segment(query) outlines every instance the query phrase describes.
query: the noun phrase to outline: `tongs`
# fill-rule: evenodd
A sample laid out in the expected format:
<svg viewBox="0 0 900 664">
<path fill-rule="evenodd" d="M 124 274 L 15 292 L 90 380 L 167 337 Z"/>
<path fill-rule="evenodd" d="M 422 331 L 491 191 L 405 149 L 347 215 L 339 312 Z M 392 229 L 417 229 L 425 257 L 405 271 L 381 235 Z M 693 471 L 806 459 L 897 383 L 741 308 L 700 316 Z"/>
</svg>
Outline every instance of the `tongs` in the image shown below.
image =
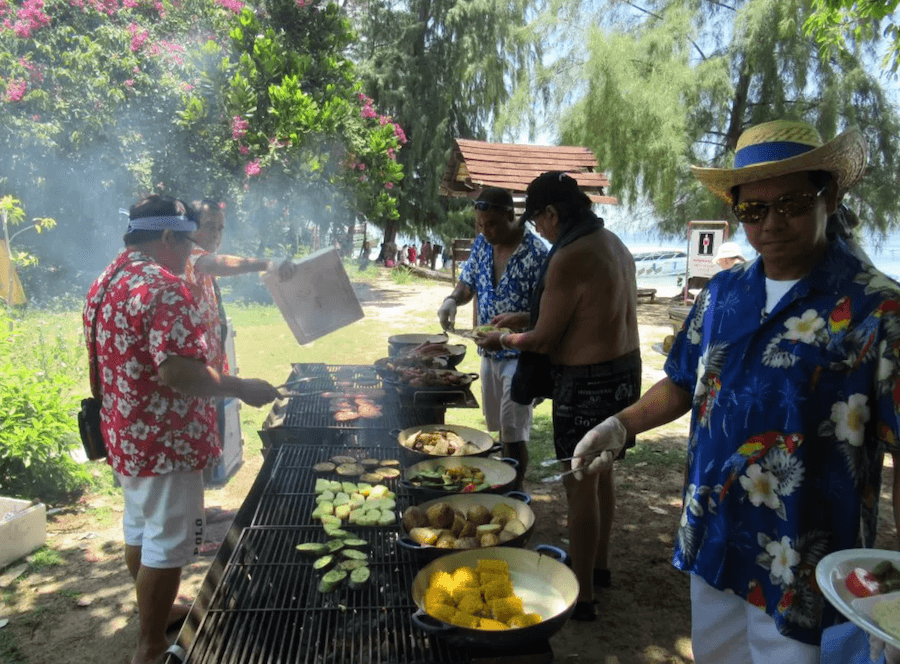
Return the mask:
<svg viewBox="0 0 900 664">
<path fill-rule="evenodd" d="M 544 461 L 542 465 L 548 465 L 559 462 L 570 462 L 577 458 L 591 458 L 610 450 L 604 450 L 599 452 L 593 452 L 589 454 L 569 457 L 560 459 L 549 459 Z M 563 477 L 574 473 L 577 469 L 572 469 L 546 479 L 553 481 L 557 481 Z M 579 469 L 583 472 L 586 468 Z"/>
<path fill-rule="evenodd" d="M 283 398 L 292 397 L 313 395 L 319 393 L 319 391 L 311 392 L 297 392 L 297 391 L 288 389 L 288 388 L 297 386 L 297 385 L 315 380 L 315 377 L 300 377 L 289 380 L 285 383 L 275 387 L 277 389 Z"/>
</svg>

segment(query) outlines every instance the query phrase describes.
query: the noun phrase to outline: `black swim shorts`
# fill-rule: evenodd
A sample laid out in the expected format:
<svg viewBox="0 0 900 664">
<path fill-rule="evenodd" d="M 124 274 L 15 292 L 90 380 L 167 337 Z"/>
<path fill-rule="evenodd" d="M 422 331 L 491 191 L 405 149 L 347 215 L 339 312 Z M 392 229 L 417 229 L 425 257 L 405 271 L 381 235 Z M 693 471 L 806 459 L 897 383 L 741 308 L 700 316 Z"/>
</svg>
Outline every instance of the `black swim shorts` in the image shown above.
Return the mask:
<svg viewBox="0 0 900 664">
<path fill-rule="evenodd" d="M 610 361 L 591 365 L 568 366 L 564 365 L 553 365 L 553 424 L 555 448 L 558 459 L 571 457 L 577 444 L 586 432 L 607 418 L 637 401 L 640 395 L 641 381 L 641 364 L 640 351 L 636 350 Z M 635 446 L 634 438 L 630 438 L 626 444 L 625 449 Z M 618 458 L 623 458 L 624 448 Z"/>
</svg>

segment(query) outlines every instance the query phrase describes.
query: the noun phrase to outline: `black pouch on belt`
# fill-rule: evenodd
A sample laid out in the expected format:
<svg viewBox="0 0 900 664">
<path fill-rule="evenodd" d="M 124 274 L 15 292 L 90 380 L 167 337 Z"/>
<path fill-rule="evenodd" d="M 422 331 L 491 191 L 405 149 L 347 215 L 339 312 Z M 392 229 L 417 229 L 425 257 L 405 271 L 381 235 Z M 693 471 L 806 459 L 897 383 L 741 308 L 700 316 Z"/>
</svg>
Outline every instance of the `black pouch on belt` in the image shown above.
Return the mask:
<svg viewBox="0 0 900 664">
<path fill-rule="evenodd" d="M 82 399 L 78 417 L 79 431 L 86 455 L 91 460 L 99 460 L 107 457 L 106 445 L 101 431 L 100 422 L 101 401 L 93 397 Z"/>
</svg>

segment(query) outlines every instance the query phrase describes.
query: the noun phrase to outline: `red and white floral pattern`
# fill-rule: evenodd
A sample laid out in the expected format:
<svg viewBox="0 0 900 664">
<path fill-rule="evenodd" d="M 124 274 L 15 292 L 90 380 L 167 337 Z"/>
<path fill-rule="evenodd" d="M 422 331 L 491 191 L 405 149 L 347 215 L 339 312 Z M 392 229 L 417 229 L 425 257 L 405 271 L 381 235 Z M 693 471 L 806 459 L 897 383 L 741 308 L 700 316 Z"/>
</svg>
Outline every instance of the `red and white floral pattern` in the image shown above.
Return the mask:
<svg viewBox="0 0 900 664">
<path fill-rule="evenodd" d="M 95 354 L 91 342 L 91 328 L 97 307 L 97 349 L 102 399 L 101 426 L 109 453 L 108 461 L 116 472 L 129 476 L 154 476 L 176 471 L 200 470 L 220 454 L 215 409 L 210 399 L 191 397 L 159 384 L 158 367 L 172 355 L 206 361 L 208 353 L 204 326 L 193 298 L 184 282 L 150 257 L 140 252 L 124 249 L 89 289 L 83 317 L 90 362 Z"/>
</svg>

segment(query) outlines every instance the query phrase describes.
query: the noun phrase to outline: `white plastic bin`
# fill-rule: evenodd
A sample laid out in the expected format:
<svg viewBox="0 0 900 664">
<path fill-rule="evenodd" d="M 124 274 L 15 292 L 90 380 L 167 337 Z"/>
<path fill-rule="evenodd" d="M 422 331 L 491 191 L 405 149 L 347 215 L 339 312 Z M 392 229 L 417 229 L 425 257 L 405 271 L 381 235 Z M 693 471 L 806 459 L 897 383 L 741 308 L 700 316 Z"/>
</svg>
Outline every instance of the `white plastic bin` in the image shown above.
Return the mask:
<svg viewBox="0 0 900 664">
<path fill-rule="evenodd" d="M 1 568 L 43 546 L 46 541 L 46 506 L 41 503 L 35 504 L 30 501 L 4 497 L 0 497 L 0 568 Z"/>
</svg>

